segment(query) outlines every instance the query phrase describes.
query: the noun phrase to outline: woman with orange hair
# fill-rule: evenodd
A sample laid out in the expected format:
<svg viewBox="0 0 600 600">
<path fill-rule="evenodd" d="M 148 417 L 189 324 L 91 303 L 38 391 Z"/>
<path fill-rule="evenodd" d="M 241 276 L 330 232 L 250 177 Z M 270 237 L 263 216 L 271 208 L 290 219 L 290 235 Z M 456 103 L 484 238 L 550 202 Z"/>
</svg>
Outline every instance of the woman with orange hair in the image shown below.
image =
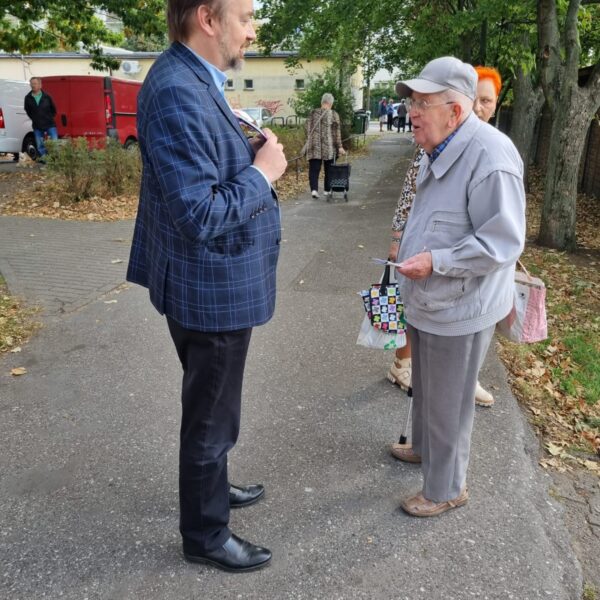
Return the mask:
<svg viewBox="0 0 600 600">
<path fill-rule="evenodd" d="M 499 72 L 493 67 L 476 66 L 475 69 L 478 75 L 477 94 L 474 105 L 474 111 L 481 120 L 488 122 L 495 114 L 498 99 L 502 86 L 502 81 Z"/>
</svg>

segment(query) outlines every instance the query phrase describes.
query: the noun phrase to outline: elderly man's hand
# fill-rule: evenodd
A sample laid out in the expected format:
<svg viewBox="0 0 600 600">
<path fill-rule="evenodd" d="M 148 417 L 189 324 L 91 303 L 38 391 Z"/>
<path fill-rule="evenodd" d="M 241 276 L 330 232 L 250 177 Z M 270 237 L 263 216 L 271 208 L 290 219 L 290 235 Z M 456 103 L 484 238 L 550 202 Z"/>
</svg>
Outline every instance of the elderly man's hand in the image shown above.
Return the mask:
<svg viewBox="0 0 600 600">
<path fill-rule="evenodd" d="M 432 273 L 432 257 L 430 252 L 422 252 L 405 260 L 396 269 L 401 275 L 414 280 L 423 279 L 429 277 Z"/>
</svg>

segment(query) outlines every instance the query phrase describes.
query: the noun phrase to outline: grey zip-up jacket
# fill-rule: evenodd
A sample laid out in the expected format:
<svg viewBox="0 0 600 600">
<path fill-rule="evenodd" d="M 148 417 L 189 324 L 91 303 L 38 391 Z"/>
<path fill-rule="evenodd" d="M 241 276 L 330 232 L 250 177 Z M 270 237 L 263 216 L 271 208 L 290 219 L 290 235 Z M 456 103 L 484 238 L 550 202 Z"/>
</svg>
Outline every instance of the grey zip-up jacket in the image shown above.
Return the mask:
<svg viewBox="0 0 600 600">
<path fill-rule="evenodd" d="M 456 336 L 475 333 L 493 325 L 506 316 L 512 308 L 515 264 L 523 249 L 525 237 L 525 195 L 523 183 L 523 165 L 518 152 L 508 137 L 479 119 L 472 113 L 432 165 L 427 154 L 423 157 L 418 175 L 416 196 L 406 224 L 398 257 L 399 262 L 424 251 L 431 251 L 434 272 L 426 279 L 414 280 L 398 277 L 408 323 L 417 329 L 437 335 Z"/>
</svg>

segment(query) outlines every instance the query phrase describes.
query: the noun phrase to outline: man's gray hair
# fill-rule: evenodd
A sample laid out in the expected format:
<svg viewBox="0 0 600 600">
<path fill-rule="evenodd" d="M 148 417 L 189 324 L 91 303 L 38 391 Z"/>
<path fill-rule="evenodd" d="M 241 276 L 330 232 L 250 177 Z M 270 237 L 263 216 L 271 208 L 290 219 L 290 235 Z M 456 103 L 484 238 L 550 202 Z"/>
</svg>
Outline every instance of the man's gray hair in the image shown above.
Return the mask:
<svg viewBox="0 0 600 600">
<path fill-rule="evenodd" d="M 445 101 L 453 102 L 460 105 L 465 119 L 470 115 L 473 109 L 474 104 L 473 100 L 464 94 L 451 89 L 443 91 L 440 95 Z"/>
<path fill-rule="evenodd" d="M 326 103 L 330 105 L 333 105 L 334 101 L 334 96 L 330 93 L 324 93 L 322 96 L 321 100 L 321 104 L 322 104 Z"/>
</svg>

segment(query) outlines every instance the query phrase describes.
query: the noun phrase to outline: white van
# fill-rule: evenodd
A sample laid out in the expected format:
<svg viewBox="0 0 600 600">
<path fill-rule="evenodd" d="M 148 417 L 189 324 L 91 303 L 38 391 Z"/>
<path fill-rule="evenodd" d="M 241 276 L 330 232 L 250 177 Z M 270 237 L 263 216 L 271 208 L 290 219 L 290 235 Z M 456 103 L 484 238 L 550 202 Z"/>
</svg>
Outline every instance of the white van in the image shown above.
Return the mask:
<svg viewBox="0 0 600 600">
<path fill-rule="evenodd" d="M 31 121 L 24 110 L 24 96 L 31 90 L 28 82 L 24 81 L 0 79 L 0 153 L 14 154 L 17 159 L 19 153 L 26 152 L 31 158 L 35 159 L 37 153 Z"/>
</svg>

